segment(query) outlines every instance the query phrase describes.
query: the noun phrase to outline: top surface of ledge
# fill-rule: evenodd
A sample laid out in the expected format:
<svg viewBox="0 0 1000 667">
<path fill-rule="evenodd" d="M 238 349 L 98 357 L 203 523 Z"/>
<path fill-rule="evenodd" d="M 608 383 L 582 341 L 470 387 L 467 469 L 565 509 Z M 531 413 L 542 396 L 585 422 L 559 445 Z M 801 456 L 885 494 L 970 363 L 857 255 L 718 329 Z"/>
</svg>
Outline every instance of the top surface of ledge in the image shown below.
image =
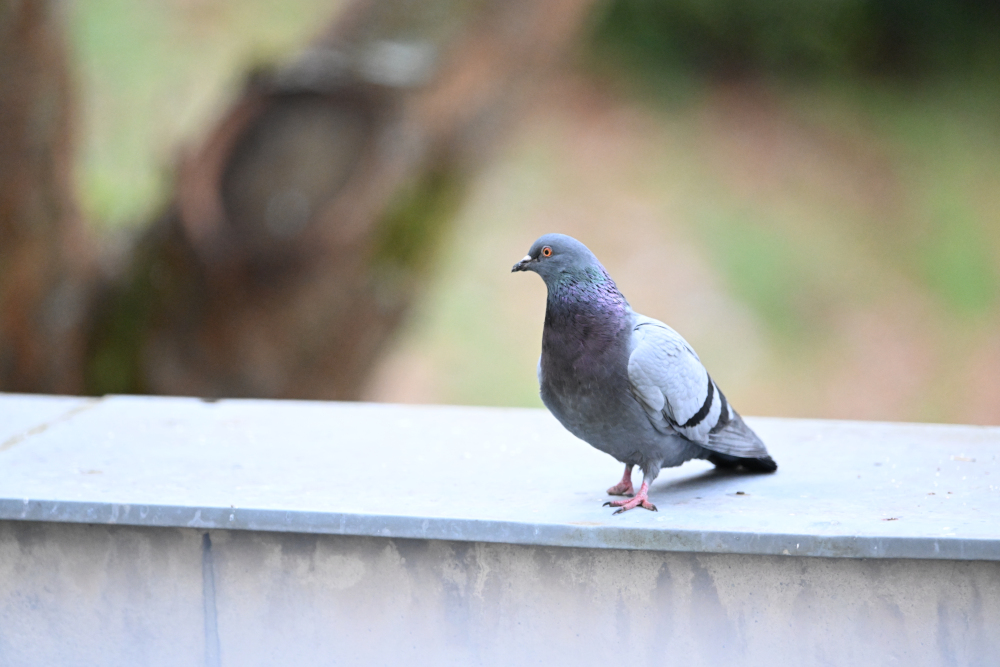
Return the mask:
<svg viewBox="0 0 1000 667">
<path fill-rule="evenodd" d="M 130 397 L 91 399 L 0 394 L 0 519 L 325 533 L 587 547 L 810 556 L 1000 560 L 1000 428 L 748 418 L 781 467 L 773 476 L 717 472 L 700 460 L 663 471 L 650 490 L 657 514 L 639 509 L 612 517 L 604 490 L 620 479 L 621 464 L 571 436 L 544 410 L 281 401 Z"/>
</svg>

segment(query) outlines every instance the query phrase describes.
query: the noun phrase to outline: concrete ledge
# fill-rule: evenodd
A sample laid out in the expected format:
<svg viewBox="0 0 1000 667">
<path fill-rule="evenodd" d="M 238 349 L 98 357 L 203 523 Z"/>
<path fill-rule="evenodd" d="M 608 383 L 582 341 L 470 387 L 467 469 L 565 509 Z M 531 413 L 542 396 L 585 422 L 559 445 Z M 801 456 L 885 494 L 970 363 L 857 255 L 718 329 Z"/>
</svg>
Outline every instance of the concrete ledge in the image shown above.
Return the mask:
<svg viewBox="0 0 1000 667">
<path fill-rule="evenodd" d="M 629 550 L 583 549 L 455 541 L 9 521 L 0 523 L 0 660 L 4 667 L 133 667 L 387 665 L 601 666 L 628 663 L 693 667 L 747 667 L 855 665 L 994 665 L 1000 648 L 1000 563 L 987 561 L 798 558 Z"/>
<path fill-rule="evenodd" d="M 663 472 L 650 493 L 660 512 L 635 511 L 612 517 L 603 491 L 620 477 L 620 464 L 572 437 L 543 410 L 238 400 L 212 402 L 181 398 L 113 397 L 98 399 L 0 395 L 0 520 L 15 520 L 309 533 L 574 547 L 844 558 L 890 558 L 1000 561 L 1000 428 L 748 418 L 781 466 L 774 476 L 748 476 L 717 472 L 701 461 Z"/>
<path fill-rule="evenodd" d="M 751 420 L 782 467 L 774 476 L 744 476 L 714 472 L 703 462 L 664 472 L 650 494 L 661 510 L 612 516 L 603 491 L 621 475 L 618 463 L 571 437 L 544 411 L 473 408 L 123 397 L 88 399 L 0 395 L 0 662 L 4 667 L 161 665 L 195 667 L 356 664 L 453 665 L 601 665 L 627 660 L 693 667 L 856 664 L 988 665 L 1000 654 L 1000 535 L 1000 429 L 762 419 Z"/>
</svg>

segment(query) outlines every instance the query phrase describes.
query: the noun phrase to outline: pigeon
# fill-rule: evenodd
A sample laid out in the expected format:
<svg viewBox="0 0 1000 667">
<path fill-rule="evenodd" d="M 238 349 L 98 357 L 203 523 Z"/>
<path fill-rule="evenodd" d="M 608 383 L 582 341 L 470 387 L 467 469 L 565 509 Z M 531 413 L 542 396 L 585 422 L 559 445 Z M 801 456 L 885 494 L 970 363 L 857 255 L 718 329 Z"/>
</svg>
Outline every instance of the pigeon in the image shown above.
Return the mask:
<svg viewBox="0 0 1000 667">
<path fill-rule="evenodd" d="M 616 514 L 638 507 L 657 511 L 648 498 L 649 487 L 663 467 L 674 467 L 692 459 L 706 459 L 717 467 L 763 473 L 778 469 L 760 438 L 747 426 L 705 369 L 695 351 L 680 334 L 662 322 L 634 312 L 602 264 L 586 246 L 570 236 L 548 233 L 534 242 L 526 256 L 514 265 L 511 272 L 534 271 L 544 280 L 548 292 L 542 340 L 542 350 L 537 369 L 542 402 L 569 432 L 626 465 L 621 481 L 607 490 L 607 494 L 633 497 L 604 503 L 617 509 Z M 634 492 L 631 475 L 637 465 L 644 476 L 638 493 Z"/>
</svg>

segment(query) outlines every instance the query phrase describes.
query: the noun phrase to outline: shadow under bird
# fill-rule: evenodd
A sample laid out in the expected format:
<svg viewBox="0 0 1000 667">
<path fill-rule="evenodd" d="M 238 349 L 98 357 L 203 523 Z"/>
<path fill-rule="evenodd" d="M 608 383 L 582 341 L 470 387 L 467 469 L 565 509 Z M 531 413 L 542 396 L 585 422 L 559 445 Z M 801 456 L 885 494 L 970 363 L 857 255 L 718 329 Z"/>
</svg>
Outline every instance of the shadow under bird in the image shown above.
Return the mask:
<svg viewBox="0 0 1000 667">
<path fill-rule="evenodd" d="M 620 508 L 615 514 L 638 507 L 656 511 L 648 499 L 648 489 L 663 467 L 675 467 L 690 459 L 706 459 L 721 468 L 741 468 L 748 472 L 770 473 L 778 469 L 762 441 L 744 422 L 711 378 L 693 349 L 676 331 L 661 322 L 634 312 L 602 264 L 586 246 L 565 234 L 550 234 L 540 237 L 511 271 L 535 271 L 545 282 L 548 292 L 541 353 L 537 370 L 542 401 L 552 414 L 573 434 L 626 465 L 622 480 L 608 490 L 608 494 L 634 497 L 604 504 Z M 630 476 L 636 465 L 643 471 L 643 482 L 636 494 Z"/>
</svg>

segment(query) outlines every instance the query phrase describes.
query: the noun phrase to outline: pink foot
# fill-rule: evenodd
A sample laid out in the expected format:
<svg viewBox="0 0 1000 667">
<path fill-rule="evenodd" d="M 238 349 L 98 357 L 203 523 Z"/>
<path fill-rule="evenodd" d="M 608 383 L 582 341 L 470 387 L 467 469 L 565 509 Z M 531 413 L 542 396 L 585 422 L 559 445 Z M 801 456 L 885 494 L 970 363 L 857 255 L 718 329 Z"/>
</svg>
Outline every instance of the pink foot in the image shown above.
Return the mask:
<svg viewBox="0 0 1000 667">
<path fill-rule="evenodd" d="M 606 492 L 610 495 L 633 495 L 634 491 L 631 479 L 631 475 L 633 466 L 627 465 L 622 479 L 619 483 L 609 488 Z"/>
<path fill-rule="evenodd" d="M 639 492 L 633 498 L 626 500 L 609 501 L 603 504 L 606 506 L 618 507 L 621 508 L 612 514 L 615 515 L 635 508 L 640 506 L 648 510 L 657 511 L 657 507 L 648 501 L 648 483 L 644 480 Z"/>
</svg>

